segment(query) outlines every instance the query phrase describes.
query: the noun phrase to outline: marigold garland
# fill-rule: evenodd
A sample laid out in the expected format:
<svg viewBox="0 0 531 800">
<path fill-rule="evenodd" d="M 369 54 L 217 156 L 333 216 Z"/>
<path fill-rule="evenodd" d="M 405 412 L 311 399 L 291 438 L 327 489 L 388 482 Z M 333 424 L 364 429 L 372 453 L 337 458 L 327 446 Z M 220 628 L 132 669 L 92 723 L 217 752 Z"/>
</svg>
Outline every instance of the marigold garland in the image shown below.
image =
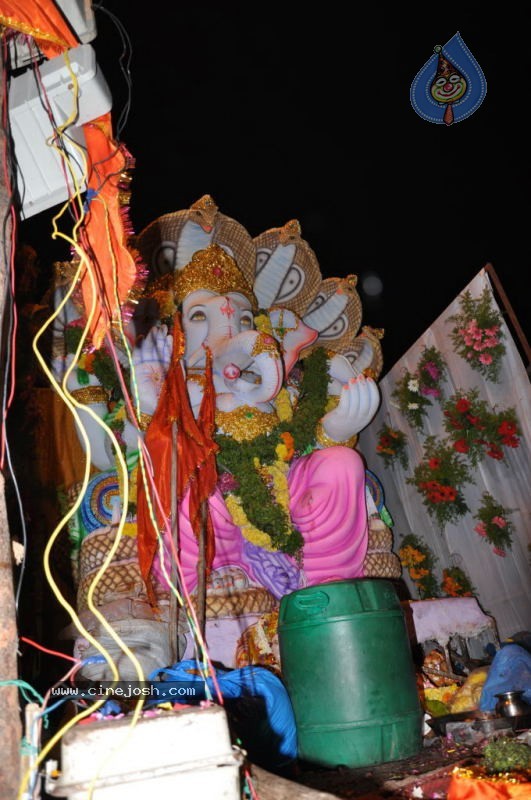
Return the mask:
<svg viewBox="0 0 531 800">
<path fill-rule="evenodd" d="M 315 431 L 318 422 L 324 414 L 327 400 L 328 375 L 326 350 L 318 347 L 304 362 L 304 372 L 300 386 L 299 398 L 291 420 L 281 422 L 267 434 L 263 434 L 250 441 L 236 442 L 232 437 L 220 434 L 215 437 L 220 449 L 216 459 L 223 479 L 217 483 L 225 497 L 232 495 L 231 507 L 236 509 L 237 517 L 232 516 L 236 525 L 245 513 L 244 534 L 257 544 L 259 540 L 268 541 L 268 548 L 296 555 L 303 546 L 302 534 L 293 527 L 289 514 L 289 497 L 287 483 L 287 470 L 293 457 L 310 452 L 315 446 Z"/>
<path fill-rule="evenodd" d="M 495 499 L 489 492 L 484 492 L 482 496 L 482 503 L 474 516 L 478 523 L 473 530 L 493 546 L 493 552 L 500 557 L 505 557 L 507 549 L 511 549 L 512 541 L 512 534 L 514 531 L 514 524 L 509 518 L 511 510 L 505 508 L 499 503 Z"/>
<path fill-rule="evenodd" d="M 473 369 L 479 372 L 486 378 L 494 382 L 498 382 L 502 356 L 507 352 L 503 343 L 504 333 L 501 326 L 502 320 L 498 312 L 493 308 L 491 293 L 487 286 L 479 298 L 473 298 L 469 291 L 465 292 L 460 299 L 460 312 L 447 319 L 455 324 L 450 334 L 455 352 L 468 362 Z"/>
<path fill-rule="evenodd" d="M 453 448 L 448 446 L 445 442 L 437 442 L 435 437 L 431 436 L 426 438 L 424 445 L 424 457 L 420 464 L 415 468 L 413 476 L 406 479 L 407 483 L 414 485 L 423 498 L 423 502 L 429 513 L 442 529 L 447 523 L 456 521 L 469 510 L 461 490 L 462 486 L 472 480 L 467 465 L 463 462 Z"/>
</svg>

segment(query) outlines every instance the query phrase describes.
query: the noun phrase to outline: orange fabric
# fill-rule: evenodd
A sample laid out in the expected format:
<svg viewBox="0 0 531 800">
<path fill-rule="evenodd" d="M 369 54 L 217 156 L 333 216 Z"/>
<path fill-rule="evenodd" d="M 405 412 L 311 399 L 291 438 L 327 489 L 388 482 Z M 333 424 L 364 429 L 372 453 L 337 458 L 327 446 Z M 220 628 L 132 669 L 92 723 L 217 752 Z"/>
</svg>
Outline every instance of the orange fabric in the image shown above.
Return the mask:
<svg viewBox="0 0 531 800">
<path fill-rule="evenodd" d="M 41 485 L 48 487 L 68 487 L 84 479 L 86 455 L 80 443 L 73 416 L 68 407 L 56 392 L 50 388 L 37 388 L 32 391 L 37 415 L 35 434 L 36 447 L 33 460 L 37 478 Z"/>
<path fill-rule="evenodd" d="M 76 37 L 71 31 L 62 14 L 55 4 L 50 0 L 0 0 L 0 24 L 6 27 L 30 36 L 35 39 L 39 47 L 47 58 L 53 58 L 70 48 L 78 46 L 79 42 Z"/>
<path fill-rule="evenodd" d="M 190 519 L 195 535 L 199 534 L 201 522 L 200 505 L 214 492 L 217 480 L 215 453 L 219 449 L 213 440 L 214 426 L 215 397 L 212 382 L 210 355 L 207 351 L 207 379 L 198 420 L 193 417 L 181 364 L 184 342 L 179 320 L 176 314 L 173 334 L 174 344 L 172 359 L 156 411 L 146 434 L 145 443 L 151 457 L 155 483 L 161 501 L 162 511 L 153 502 L 158 528 L 161 532 L 170 515 L 172 493 L 176 491 L 178 501 L 182 501 L 186 491 L 190 488 Z M 150 517 L 143 480 L 139 480 L 137 511 L 138 532 L 137 536 L 140 570 L 146 582 L 157 547 L 157 536 Z M 215 553 L 214 534 L 209 514 L 207 520 L 206 560 L 207 570 L 211 567 Z M 172 426 L 175 421 L 177 426 L 177 486 L 171 486 L 172 442 Z"/>
<path fill-rule="evenodd" d="M 531 783 L 513 783 L 502 781 L 495 782 L 478 778 L 469 778 L 457 775 L 453 775 L 448 789 L 447 800 L 529 800 L 531 797 Z"/>
<path fill-rule="evenodd" d="M 119 185 L 122 172 L 127 168 L 129 156 L 124 147 L 113 139 L 111 116 L 110 112 L 83 126 L 87 147 L 89 175 L 87 196 L 91 197 L 82 235 L 84 245 L 93 262 L 97 278 L 98 292 L 98 304 L 90 332 L 94 346 L 99 348 L 108 329 L 109 320 L 117 319 L 120 313 L 120 307 L 126 300 L 136 278 L 136 263 L 126 244 L 126 232 L 123 224 Z M 82 276 L 81 284 L 84 306 L 88 313 L 93 301 L 93 291 L 87 273 Z M 117 290 L 115 288 L 115 274 Z"/>
</svg>

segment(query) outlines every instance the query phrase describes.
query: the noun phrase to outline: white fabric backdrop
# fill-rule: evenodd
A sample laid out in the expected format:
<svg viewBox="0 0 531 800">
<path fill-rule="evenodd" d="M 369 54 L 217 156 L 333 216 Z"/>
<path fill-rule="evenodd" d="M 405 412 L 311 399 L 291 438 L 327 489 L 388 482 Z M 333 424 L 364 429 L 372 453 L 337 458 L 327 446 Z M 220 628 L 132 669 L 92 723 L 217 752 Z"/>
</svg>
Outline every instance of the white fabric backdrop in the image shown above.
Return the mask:
<svg viewBox="0 0 531 800">
<path fill-rule="evenodd" d="M 477 591 L 477 597 L 484 611 L 495 617 L 500 637 L 504 638 L 522 630 L 531 630 L 531 501 L 530 491 L 531 461 L 531 396 L 529 379 L 510 332 L 503 321 L 506 353 L 503 357 L 499 384 L 488 381 L 453 351 L 450 335 L 453 324 L 446 319 L 460 311 L 459 296 L 419 339 L 381 381 L 382 404 L 374 421 L 360 436 L 358 448 L 365 457 L 369 468 L 379 477 L 384 487 L 386 505 L 394 521 L 394 551 L 398 551 L 401 539 L 409 533 L 414 533 L 429 546 L 437 557 L 436 577 L 440 581 L 444 567 L 458 565 L 466 571 Z M 504 448 L 505 458 L 500 462 L 485 456 L 476 469 L 469 467 L 475 483 L 465 485 L 463 494 L 471 511 L 457 523 L 447 524 L 442 534 L 428 513 L 416 488 L 405 482 L 423 456 L 423 442 L 426 435 L 434 435 L 439 439 L 445 436 L 441 406 L 434 397 L 426 417 L 423 432 L 416 430 L 393 404 L 392 392 L 405 369 L 415 372 L 424 347 L 431 346 L 439 350 L 448 367 L 448 376 L 443 387 L 447 399 L 458 389 L 466 390 L 477 387 L 481 397 L 499 408 L 515 407 L 522 435 L 518 449 Z M 515 525 L 512 548 L 504 558 L 495 555 L 490 544 L 473 530 L 478 521 L 472 517 L 481 503 L 481 495 L 486 490 L 506 508 L 514 509 L 510 517 Z M 376 450 L 379 429 L 384 423 L 402 430 L 408 437 L 409 466 L 405 471 L 397 462 L 387 468 Z M 487 285 L 492 291 L 486 270 L 481 270 L 465 289 L 476 299 Z M 404 576 L 415 598 L 415 590 L 404 570 Z M 492 304 L 499 310 L 493 295 Z"/>
</svg>

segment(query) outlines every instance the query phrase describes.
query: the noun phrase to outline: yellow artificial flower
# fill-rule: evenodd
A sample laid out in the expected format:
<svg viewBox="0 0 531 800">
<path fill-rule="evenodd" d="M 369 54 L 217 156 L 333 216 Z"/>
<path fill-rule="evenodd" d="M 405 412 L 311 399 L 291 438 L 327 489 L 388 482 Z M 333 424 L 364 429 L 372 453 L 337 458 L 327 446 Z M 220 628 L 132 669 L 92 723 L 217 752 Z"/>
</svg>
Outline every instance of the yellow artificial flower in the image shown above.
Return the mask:
<svg viewBox="0 0 531 800">
<path fill-rule="evenodd" d="M 291 402 L 291 396 L 287 389 L 283 387 L 275 398 L 275 408 L 280 421 L 283 422 L 292 420 L 293 414 L 293 410 Z M 286 434 L 282 434 L 283 437 Z"/>
<path fill-rule="evenodd" d="M 93 367 L 95 356 L 95 352 L 85 353 L 80 356 L 77 366 L 81 369 L 87 372 L 93 372 Z"/>
<path fill-rule="evenodd" d="M 242 499 L 232 494 L 228 494 L 224 500 L 233 520 L 234 524 L 240 528 L 244 537 L 249 541 L 263 548 L 268 551 L 274 551 L 271 541 L 271 537 L 267 533 L 256 528 L 249 520 L 242 506 Z"/>
<path fill-rule="evenodd" d="M 404 566 L 409 567 L 413 566 L 420 563 L 426 559 L 426 555 L 422 553 L 418 550 L 410 545 L 407 546 L 399 550 L 399 556 L 401 561 Z"/>
<path fill-rule="evenodd" d="M 423 568 L 417 569 L 412 566 L 409 570 L 410 575 L 413 580 L 418 581 L 427 576 L 430 571 L 426 569 L 421 569 Z"/>
</svg>

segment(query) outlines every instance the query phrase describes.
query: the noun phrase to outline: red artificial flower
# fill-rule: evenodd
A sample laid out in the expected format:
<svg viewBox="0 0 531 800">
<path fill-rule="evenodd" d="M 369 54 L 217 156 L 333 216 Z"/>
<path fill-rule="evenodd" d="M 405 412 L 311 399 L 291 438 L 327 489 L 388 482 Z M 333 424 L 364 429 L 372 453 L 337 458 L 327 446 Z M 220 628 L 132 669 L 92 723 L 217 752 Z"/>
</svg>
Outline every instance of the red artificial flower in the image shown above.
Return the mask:
<svg viewBox="0 0 531 800">
<path fill-rule="evenodd" d="M 517 428 L 515 424 L 504 419 L 498 428 L 498 432 L 503 436 L 511 436 L 516 434 Z"/>
<path fill-rule="evenodd" d="M 436 458 L 430 458 L 428 465 L 431 470 L 435 470 L 439 467 L 441 462 L 440 459 Z"/>
<path fill-rule="evenodd" d="M 470 449 L 468 444 L 465 439 L 460 439 L 455 442 L 454 441 L 453 448 L 458 452 L 463 453 L 467 453 Z"/>
<path fill-rule="evenodd" d="M 502 443 L 507 446 L 513 448 L 517 448 L 519 445 L 519 439 L 515 436 L 504 436 L 502 439 Z"/>
<path fill-rule="evenodd" d="M 499 447 L 493 443 L 488 444 L 491 449 L 487 450 L 487 455 L 494 459 L 498 460 L 502 460 L 504 458 L 503 453 Z"/>
<path fill-rule="evenodd" d="M 485 426 L 479 425 L 480 421 L 480 417 L 471 415 L 472 414 L 468 414 L 466 415 L 468 420 L 472 425 L 476 427 L 482 428 Z"/>
<path fill-rule="evenodd" d="M 456 405 L 456 409 L 459 413 L 463 413 L 467 412 L 470 408 L 470 402 L 465 398 L 461 398 L 457 401 Z"/>
</svg>

